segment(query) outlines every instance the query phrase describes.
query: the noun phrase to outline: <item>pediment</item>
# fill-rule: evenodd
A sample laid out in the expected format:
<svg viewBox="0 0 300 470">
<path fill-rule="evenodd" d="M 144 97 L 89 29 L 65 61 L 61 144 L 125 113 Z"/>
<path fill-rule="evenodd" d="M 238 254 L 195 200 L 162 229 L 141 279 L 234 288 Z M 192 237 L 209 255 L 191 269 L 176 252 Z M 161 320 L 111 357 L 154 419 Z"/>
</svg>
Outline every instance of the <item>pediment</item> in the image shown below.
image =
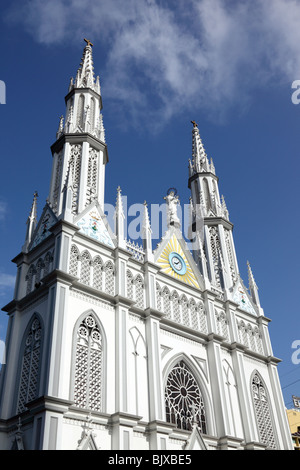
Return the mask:
<svg viewBox="0 0 300 470">
<path fill-rule="evenodd" d="M 168 230 L 154 253 L 154 260 L 160 267 L 162 271 L 175 279 L 197 288 L 203 288 L 203 282 L 199 271 L 190 252 L 187 247 L 186 243 L 179 229 L 173 227 Z"/>
<path fill-rule="evenodd" d="M 89 237 L 106 245 L 112 248 L 116 247 L 115 246 L 115 237 L 107 222 L 105 215 L 102 210 L 100 206 L 97 202 L 93 202 L 78 216 L 74 219 L 74 224 L 79 227 L 79 232 L 84 234 Z"/>
<path fill-rule="evenodd" d="M 197 425 L 195 424 L 194 424 L 192 432 L 185 446 L 184 450 L 196 450 L 194 451 L 201 450 L 207 450 L 207 448 Z"/>
<path fill-rule="evenodd" d="M 251 298 L 246 287 L 244 285 L 241 279 L 238 279 L 234 287 L 233 286 L 232 294 L 231 294 L 233 302 L 237 303 L 241 309 L 245 311 L 254 315 L 257 315 L 257 311 Z"/>
<path fill-rule="evenodd" d="M 40 243 L 51 235 L 50 229 L 58 220 L 56 216 L 48 204 L 46 204 L 33 235 L 32 240 L 29 246 L 29 250 L 33 248 L 40 244 Z"/>
</svg>

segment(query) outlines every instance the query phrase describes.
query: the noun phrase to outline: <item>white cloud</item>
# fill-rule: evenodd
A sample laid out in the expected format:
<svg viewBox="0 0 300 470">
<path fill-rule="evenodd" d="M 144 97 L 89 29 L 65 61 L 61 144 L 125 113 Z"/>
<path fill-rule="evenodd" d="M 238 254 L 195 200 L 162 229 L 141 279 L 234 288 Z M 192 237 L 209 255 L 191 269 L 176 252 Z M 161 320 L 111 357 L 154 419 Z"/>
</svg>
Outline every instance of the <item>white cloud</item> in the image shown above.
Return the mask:
<svg viewBox="0 0 300 470">
<path fill-rule="evenodd" d="M 250 1 L 216 0 L 178 0 L 174 2 L 151 0 L 55 0 L 51 2 L 40 0 L 30 0 L 26 5 L 26 13 L 19 19 L 41 44 L 56 44 L 63 40 L 79 42 L 87 32 L 92 39 L 106 45 L 108 53 L 106 63 L 101 65 L 101 74 L 105 79 L 103 89 L 106 99 L 113 100 L 117 109 L 124 109 L 124 115 L 119 114 L 120 121 L 126 121 L 136 126 L 147 114 L 147 124 L 158 124 L 175 116 L 179 113 L 191 109 L 201 109 L 215 117 L 221 115 L 234 106 L 242 110 L 254 91 L 279 81 L 288 84 L 300 77 L 300 57 L 298 50 L 300 35 L 300 2 L 295 0 L 254 0 Z"/>
</svg>

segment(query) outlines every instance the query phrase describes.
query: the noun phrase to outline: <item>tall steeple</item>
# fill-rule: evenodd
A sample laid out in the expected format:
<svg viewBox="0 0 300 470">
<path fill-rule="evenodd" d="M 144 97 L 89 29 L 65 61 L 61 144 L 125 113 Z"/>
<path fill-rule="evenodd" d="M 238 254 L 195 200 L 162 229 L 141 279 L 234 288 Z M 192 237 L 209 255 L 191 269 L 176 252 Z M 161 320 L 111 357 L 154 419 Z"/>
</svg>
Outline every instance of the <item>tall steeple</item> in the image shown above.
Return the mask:
<svg viewBox="0 0 300 470">
<path fill-rule="evenodd" d="M 81 213 L 86 207 L 94 201 L 98 201 L 101 207 L 104 207 L 105 166 L 108 161 L 108 157 L 102 113 L 102 101 L 99 77 L 95 79 L 94 72 L 92 49 L 92 43 L 85 38 L 86 43 L 80 65 L 77 71 L 75 80 L 71 78 L 67 96 L 65 97 L 66 107 L 65 117 L 61 115 L 55 143 L 51 147 L 53 158 L 53 167 L 48 202 L 55 214 L 60 218 L 64 218 L 64 190 L 67 178 L 72 182 L 72 203 L 71 212 L 74 217 Z"/>
<path fill-rule="evenodd" d="M 194 221 L 193 225 L 194 235 L 198 240 L 198 248 L 195 249 L 194 256 L 204 277 L 207 271 L 212 286 L 221 289 L 230 289 L 235 282 L 238 276 L 238 269 L 232 233 L 233 225 L 229 220 L 229 216 L 224 197 L 220 198 L 218 183 L 218 178 L 215 173 L 215 168 L 212 160 L 209 160 L 202 141 L 196 121 L 192 121 L 193 126 L 192 133 L 192 158 L 189 162 L 189 180 L 188 185 L 191 190 L 191 194 L 194 211 Z M 202 218 L 204 226 L 201 231 L 202 235 L 199 233 L 199 221 L 196 225 L 197 218 Z M 207 267 L 203 266 L 203 259 L 206 259 Z"/>
</svg>

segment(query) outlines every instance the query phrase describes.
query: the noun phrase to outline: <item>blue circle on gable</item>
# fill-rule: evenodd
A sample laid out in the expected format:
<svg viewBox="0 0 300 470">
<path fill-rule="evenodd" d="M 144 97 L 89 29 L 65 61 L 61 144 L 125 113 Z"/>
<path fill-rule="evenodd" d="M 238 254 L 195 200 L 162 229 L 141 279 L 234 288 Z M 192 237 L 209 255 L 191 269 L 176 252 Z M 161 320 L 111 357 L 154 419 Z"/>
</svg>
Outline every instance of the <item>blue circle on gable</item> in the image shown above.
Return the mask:
<svg viewBox="0 0 300 470">
<path fill-rule="evenodd" d="M 180 275 L 184 275 L 186 273 L 187 269 L 186 264 L 181 255 L 180 255 L 176 252 L 171 252 L 169 255 L 169 262 L 172 268 L 176 273 Z"/>
</svg>

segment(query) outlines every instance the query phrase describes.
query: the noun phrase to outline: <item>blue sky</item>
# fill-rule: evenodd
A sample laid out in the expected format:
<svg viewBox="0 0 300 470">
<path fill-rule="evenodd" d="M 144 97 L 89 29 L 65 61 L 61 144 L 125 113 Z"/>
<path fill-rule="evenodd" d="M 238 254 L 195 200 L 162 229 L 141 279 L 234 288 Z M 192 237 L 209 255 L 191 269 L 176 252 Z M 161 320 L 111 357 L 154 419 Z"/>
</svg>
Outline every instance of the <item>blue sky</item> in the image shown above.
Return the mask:
<svg viewBox="0 0 300 470">
<path fill-rule="evenodd" d="M 106 172 L 106 202 L 115 204 L 116 188 L 120 185 L 129 205 L 136 203 L 161 204 L 168 188 L 176 186 L 182 205 L 189 201 L 187 160 L 191 157 L 191 119 L 197 122 L 208 156 L 213 158 L 219 180 L 220 193 L 224 195 L 234 229 L 234 237 L 241 276 L 247 285 L 247 259 L 251 265 L 266 317 L 271 319 L 270 332 L 274 355 L 282 359 L 279 370 L 286 405 L 290 407 L 292 394 L 300 396 L 300 366 L 292 362 L 292 343 L 300 339 L 299 316 L 299 169 L 300 106 L 292 103 L 292 82 L 300 79 L 300 2 L 295 0 L 249 1 L 201 0 L 97 0 L 11 1 L 2 9 L 0 35 L 1 62 L 0 79 L 6 83 L 6 105 L 0 105 L 1 165 L 0 205 L 0 301 L 3 306 L 12 299 L 15 265 L 9 261 L 20 252 L 25 237 L 26 223 L 35 190 L 39 192 L 38 209 L 40 215 L 47 198 L 52 164 L 50 146 L 54 142 L 60 115 L 64 113 L 64 98 L 67 93 L 70 77 L 75 75 L 81 59 L 85 36 L 93 42 L 95 73 L 100 75 L 104 122 L 110 160 Z M 0 339 L 4 339 L 7 321 L 6 314 L 2 312 L 0 319 Z"/>
</svg>

